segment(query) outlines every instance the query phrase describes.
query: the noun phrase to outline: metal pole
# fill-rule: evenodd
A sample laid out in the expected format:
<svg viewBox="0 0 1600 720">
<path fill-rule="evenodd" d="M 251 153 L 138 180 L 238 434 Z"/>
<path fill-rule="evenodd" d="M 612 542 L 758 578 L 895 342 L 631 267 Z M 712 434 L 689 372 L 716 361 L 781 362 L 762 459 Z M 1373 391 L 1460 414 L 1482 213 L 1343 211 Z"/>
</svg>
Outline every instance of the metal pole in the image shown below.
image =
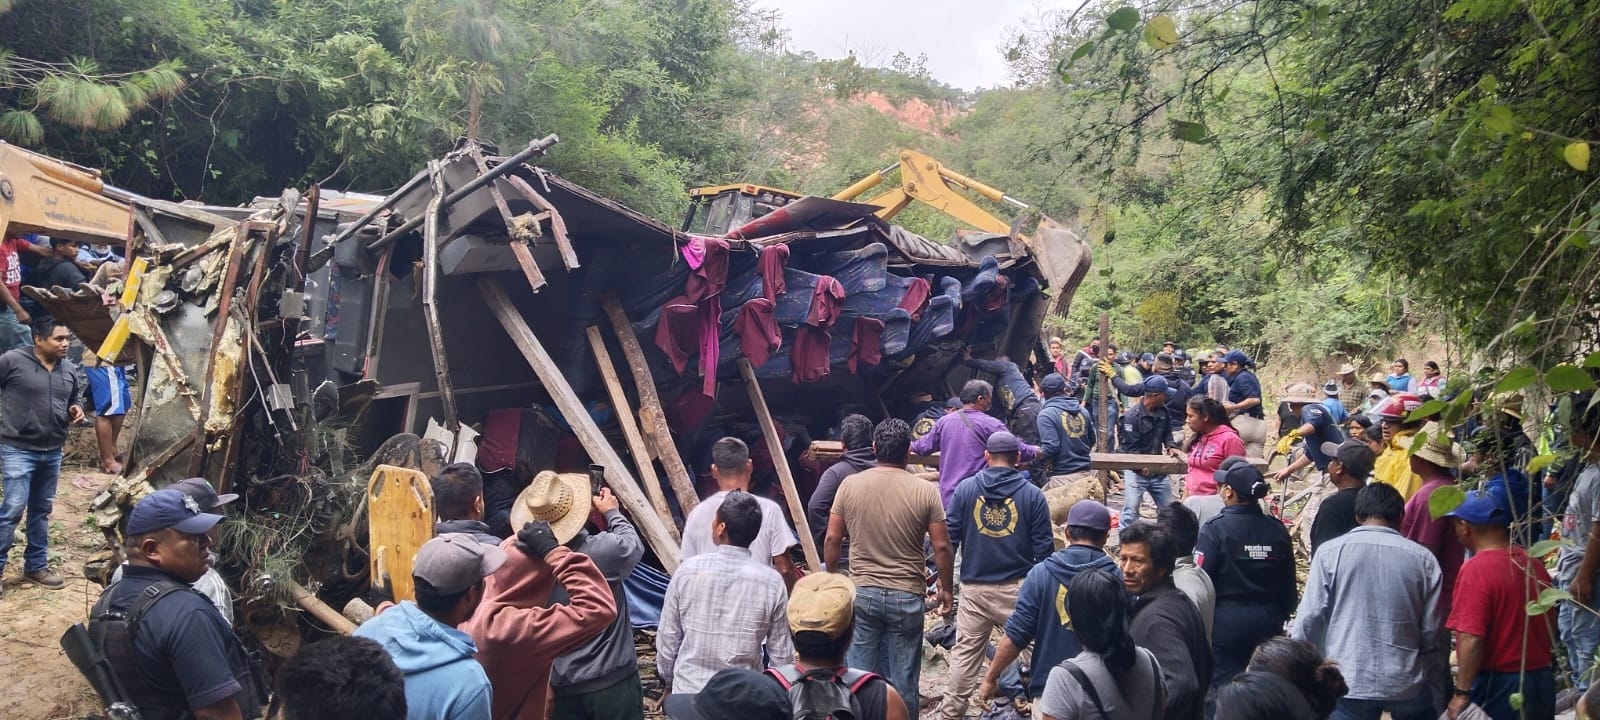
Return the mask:
<svg viewBox="0 0 1600 720">
<path fill-rule="evenodd" d="M 560 140 L 554 133 L 531 143 L 525 149 L 475 178 L 445 197 L 440 205 L 441 213 L 463 198 L 511 171 L 536 155 L 541 155 Z M 409 221 L 366 246 L 368 251 L 376 251 L 395 241 L 400 237 L 417 229 L 424 220 L 423 216 L 407 220 Z"/>
</svg>

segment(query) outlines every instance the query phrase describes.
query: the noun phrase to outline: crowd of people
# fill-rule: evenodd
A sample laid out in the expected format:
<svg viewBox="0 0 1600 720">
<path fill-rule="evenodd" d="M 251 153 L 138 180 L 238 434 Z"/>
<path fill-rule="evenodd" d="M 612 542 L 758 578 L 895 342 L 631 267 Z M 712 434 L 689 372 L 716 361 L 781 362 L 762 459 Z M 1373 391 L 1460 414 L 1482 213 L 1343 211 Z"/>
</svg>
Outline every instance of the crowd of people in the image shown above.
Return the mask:
<svg viewBox="0 0 1600 720">
<path fill-rule="evenodd" d="M 843 455 L 823 473 L 806 511 L 824 566 L 807 569 L 793 559 L 799 542 L 783 507 L 753 490 L 751 448 L 733 436 L 712 444 L 710 473 L 718 488 L 684 518 L 681 562 L 666 587 L 654 640 L 656 689 L 643 683 L 624 581 L 640 564 L 645 548 L 614 496 L 577 474 L 539 472 L 510 509 L 511 538 L 495 537 L 484 517 L 483 477 L 472 464 L 450 465 L 431 480 L 440 524 L 411 564 L 415 598 L 385 605 L 351 637 L 310 643 L 279 672 L 274 695 L 234 634 L 208 574 L 225 497 L 199 478 L 148 494 L 128 515 L 121 578 L 101 596 L 90 622 L 127 621 L 129 642 L 117 671 L 153 717 L 197 717 L 640 718 L 655 694 L 668 718 L 965 717 L 1231 719 L 1302 718 L 1552 718 L 1559 705 L 1586 708 L 1600 625 L 1590 609 L 1600 555 L 1600 405 L 1575 396 L 1561 418 L 1559 438 L 1573 459 L 1536 469 L 1516 403 L 1490 403 L 1457 428 L 1420 416 L 1427 396 L 1446 398 L 1448 390 L 1409 378 L 1398 360 L 1377 404 L 1348 365 L 1320 388 L 1293 386 L 1277 397 L 1278 439 L 1269 438 L 1269 405 L 1245 353 L 1220 347 L 1191 370 L 1182 349 L 1102 361 L 1093 344 L 1033 379 L 1004 358 L 968 361 L 996 382 L 975 378 L 921 419 L 843 417 L 837 425 Z M 1267 496 L 1304 472 L 1327 487 L 1308 534 L 1309 566 L 1300 580 L 1295 540 Z M 1118 452 L 1152 458 L 1121 473 L 1121 507 L 1108 505 L 1090 456 L 1102 432 Z M 18 370 L 16 352 L 0 356 L 0 383 L 55 388 Z M 1554 530 L 1562 538 L 1553 575 L 1530 549 Z M 947 648 L 945 678 L 923 683 L 929 642 Z M 1161 471 L 1168 456 L 1185 460 L 1181 477 Z M 28 577 L 44 565 L 29 536 Z M 1285 469 L 1267 474 L 1267 452 L 1285 456 Z M 35 344 L 64 354 L 48 333 Z M 11 418 L 11 386 L 0 386 Z M 916 466 L 936 456 L 936 473 Z"/>
</svg>

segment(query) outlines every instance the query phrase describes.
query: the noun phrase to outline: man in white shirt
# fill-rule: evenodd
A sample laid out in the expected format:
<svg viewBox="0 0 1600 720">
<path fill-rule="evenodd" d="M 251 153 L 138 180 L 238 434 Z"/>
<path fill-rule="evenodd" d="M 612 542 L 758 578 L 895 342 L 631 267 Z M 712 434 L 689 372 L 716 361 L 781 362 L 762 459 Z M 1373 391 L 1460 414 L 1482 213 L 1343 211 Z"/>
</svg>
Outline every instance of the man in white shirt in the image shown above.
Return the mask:
<svg viewBox="0 0 1600 720">
<path fill-rule="evenodd" d="M 681 556 L 683 560 L 715 551 L 717 546 L 713 539 L 712 532 L 718 509 L 730 492 L 749 492 L 753 468 L 747 444 L 737 438 L 723 437 L 712 445 L 712 472 L 718 483 L 719 491 L 699 503 L 686 519 L 682 539 Z M 789 527 L 778 504 L 764 497 L 753 496 L 761 508 L 762 520 L 759 533 L 749 547 L 751 555 L 756 561 L 769 565 L 781 574 L 787 587 L 792 587 L 796 577 L 794 566 L 788 555 L 789 549 L 798 544 L 798 538 Z"/>
</svg>

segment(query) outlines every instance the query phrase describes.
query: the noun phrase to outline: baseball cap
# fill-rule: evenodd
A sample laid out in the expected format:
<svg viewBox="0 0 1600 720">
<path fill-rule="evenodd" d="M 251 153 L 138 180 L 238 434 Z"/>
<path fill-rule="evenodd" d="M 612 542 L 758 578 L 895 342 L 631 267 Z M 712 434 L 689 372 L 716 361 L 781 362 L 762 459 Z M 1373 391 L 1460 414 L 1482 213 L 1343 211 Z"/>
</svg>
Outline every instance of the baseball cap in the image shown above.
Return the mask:
<svg viewBox="0 0 1600 720">
<path fill-rule="evenodd" d="M 1083 500 L 1073 505 L 1069 511 L 1066 524 L 1070 526 L 1082 527 L 1094 530 L 1105 531 L 1110 529 L 1110 512 L 1103 503 L 1092 500 Z"/>
<path fill-rule="evenodd" d="M 1231 350 L 1226 353 L 1222 360 L 1225 364 L 1232 363 L 1236 363 L 1246 367 L 1252 365 L 1251 359 L 1243 352 L 1239 350 Z"/>
<path fill-rule="evenodd" d="M 1228 485 L 1242 498 L 1263 498 L 1269 488 L 1261 471 L 1247 462 L 1241 462 L 1229 467 L 1218 479 L 1220 483 Z"/>
<path fill-rule="evenodd" d="M 809 574 L 797 581 L 790 593 L 787 609 L 788 624 L 792 633 L 811 632 L 821 632 L 830 640 L 837 640 L 849 630 L 853 621 L 853 600 L 855 593 L 855 586 L 849 578 L 841 574 L 821 572 Z"/>
<path fill-rule="evenodd" d="M 181 480 L 169 486 L 180 491 L 196 500 L 203 512 L 211 512 L 216 508 L 238 499 L 239 495 L 234 493 L 223 494 L 219 495 L 209 481 L 204 478 L 195 477 Z"/>
<path fill-rule="evenodd" d="M 792 720 L 793 708 L 787 693 L 776 680 L 762 673 L 742 668 L 728 668 L 714 674 L 698 694 L 672 694 L 667 697 L 664 706 L 667 717 L 673 720 Z"/>
<path fill-rule="evenodd" d="M 1019 452 L 1020 446 L 1017 439 L 1012 433 L 1004 431 L 999 431 L 990 435 L 986 443 L 986 450 L 991 453 L 1006 453 Z"/>
<path fill-rule="evenodd" d="M 1040 382 L 1040 389 L 1047 394 L 1058 394 L 1066 391 L 1068 383 L 1065 377 L 1058 373 L 1050 373 L 1043 378 Z"/>
<path fill-rule="evenodd" d="M 1140 360 L 1147 363 L 1153 363 L 1156 359 L 1154 354 L 1146 352 L 1140 355 Z"/>
<path fill-rule="evenodd" d="M 1157 394 L 1168 395 L 1170 391 L 1170 386 L 1167 380 L 1163 377 L 1159 375 L 1154 375 L 1143 380 L 1143 390 L 1142 394 Z"/>
<path fill-rule="evenodd" d="M 1187 351 L 1182 348 L 1177 348 L 1172 354 L 1173 359 L 1177 361 L 1186 362 L 1190 359 Z"/>
<path fill-rule="evenodd" d="M 413 562 L 412 575 L 417 579 L 424 581 L 442 596 L 463 592 L 473 587 L 483 578 L 493 574 L 506 562 L 505 552 L 499 548 L 481 542 L 471 535 L 463 533 L 444 533 L 428 541 L 419 549 Z"/>
<path fill-rule="evenodd" d="M 207 532 L 224 519 L 221 515 L 205 513 L 196 499 L 175 488 L 164 488 L 148 495 L 141 499 L 130 514 L 125 533 L 130 537 L 142 535 L 169 528 L 185 534 L 193 535 Z"/>
<path fill-rule="evenodd" d="M 959 397 L 951 396 L 945 403 L 945 408 L 955 410 L 961 409 L 963 405 Z"/>
<path fill-rule="evenodd" d="M 1371 473 L 1375 464 L 1375 455 L 1367 444 L 1357 439 L 1347 439 L 1341 443 L 1325 442 L 1321 445 L 1322 453 L 1327 457 L 1338 460 L 1343 467 L 1346 474 L 1359 479 L 1366 479 Z"/>
<path fill-rule="evenodd" d="M 1445 517 L 1457 518 L 1474 525 L 1499 525 L 1504 526 L 1510 524 L 1510 516 L 1504 507 L 1491 496 L 1482 491 L 1472 491 L 1467 493 L 1464 501 L 1452 511 L 1446 513 Z"/>
</svg>

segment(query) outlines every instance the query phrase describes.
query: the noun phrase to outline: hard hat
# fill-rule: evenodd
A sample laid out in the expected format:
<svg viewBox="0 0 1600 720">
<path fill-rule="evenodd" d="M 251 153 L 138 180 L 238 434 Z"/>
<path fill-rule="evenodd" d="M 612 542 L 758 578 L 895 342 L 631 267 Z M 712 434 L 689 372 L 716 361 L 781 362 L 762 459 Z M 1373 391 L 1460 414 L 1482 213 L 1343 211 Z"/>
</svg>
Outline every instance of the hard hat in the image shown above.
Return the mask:
<svg viewBox="0 0 1600 720">
<path fill-rule="evenodd" d="M 1423 400 L 1415 394 L 1407 392 L 1402 392 L 1391 395 L 1375 408 L 1375 412 L 1379 417 L 1404 421 L 1418 408 L 1423 404 Z"/>
</svg>

